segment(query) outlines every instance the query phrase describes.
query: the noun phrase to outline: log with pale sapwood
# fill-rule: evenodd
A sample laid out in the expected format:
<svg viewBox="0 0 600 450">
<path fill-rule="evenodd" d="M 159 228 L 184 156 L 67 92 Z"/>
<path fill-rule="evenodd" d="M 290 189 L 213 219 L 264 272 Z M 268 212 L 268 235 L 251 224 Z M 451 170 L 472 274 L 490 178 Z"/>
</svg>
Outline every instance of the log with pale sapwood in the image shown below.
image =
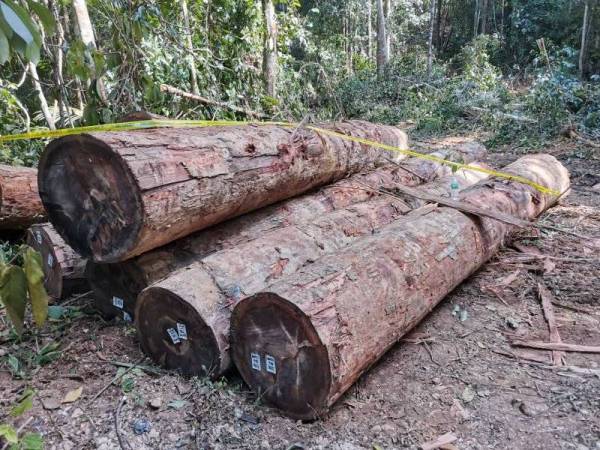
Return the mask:
<svg viewBox="0 0 600 450">
<path fill-rule="evenodd" d="M 24 230 L 34 223 L 42 222 L 45 220 L 46 214 L 38 192 L 37 170 L 33 168 L 0 165 L 0 229 L 5 230 Z"/>
<path fill-rule="evenodd" d="M 50 297 L 58 300 L 77 293 L 89 292 L 89 284 L 85 276 L 85 270 L 86 262 L 70 247 L 63 240 L 50 223 L 32 225 L 27 231 L 26 242 L 41 254 L 44 274 L 44 285 Z"/>
<path fill-rule="evenodd" d="M 103 132 L 62 137 L 51 142 L 41 156 L 38 176 L 40 195 L 53 225 L 69 245 L 83 256 L 98 262 L 114 262 L 128 259 L 228 219 L 341 179 L 350 174 L 373 168 L 391 158 L 404 159 L 401 155 L 307 129 L 272 125 L 237 125 L 190 128 L 163 128 L 133 131 Z M 402 147 L 406 146 L 406 134 L 394 127 L 359 121 L 321 125 L 326 129 L 340 133 Z"/>
<path fill-rule="evenodd" d="M 440 207 L 420 217 L 399 219 L 376 235 L 364 238 L 341 251 L 324 257 L 237 304 L 231 318 L 232 357 L 243 378 L 261 398 L 294 418 L 311 419 L 319 417 L 374 363 L 408 331 L 421 321 L 442 299 L 497 251 L 514 227 L 496 219 L 467 215 L 454 208 Z M 529 185 L 491 178 L 461 192 L 462 202 L 512 215 L 521 219 L 532 220 L 557 201 L 558 195 L 543 194 Z M 551 155 L 530 155 L 522 158 L 505 168 L 507 172 L 525 177 L 558 192 L 565 192 L 569 186 L 569 172 Z"/>
<path fill-rule="evenodd" d="M 336 252 L 363 236 L 369 235 L 414 209 L 404 199 L 385 196 L 356 204 L 316 217 L 309 221 L 271 231 L 255 239 L 212 254 L 178 271 L 142 291 L 137 301 L 136 324 L 143 349 L 160 365 L 181 371 L 184 375 L 207 375 L 217 378 L 231 366 L 229 351 L 229 318 L 231 309 L 236 302 L 265 288 L 270 284 L 328 253 Z M 483 178 L 484 174 L 460 171 L 453 176 L 461 188 L 470 185 Z M 451 179 L 444 179 L 423 185 L 423 190 L 439 193 L 450 189 Z"/>
<path fill-rule="evenodd" d="M 383 167 L 365 174 L 357 174 L 309 194 L 282 202 L 241 216 L 199 232 L 134 258 L 118 263 L 104 264 L 88 261 L 86 273 L 92 287 L 97 308 L 107 318 L 118 316 L 129 318 L 134 316 L 135 302 L 141 290 L 171 273 L 213 252 L 238 245 L 281 227 L 303 223 L 324 214 L 380 195 L 364 187 L 371 186 L 374 190 L 395 188 L 400 185 L 413 186 L 451 174 L 450 166 L 416 158 L 410 158 L 397 165 Z M 471 162 L 485 157 L 485 146 L 473 144 L 442 149 L 430 154 L 437 157 L 455 161 Z"/>
</svg>

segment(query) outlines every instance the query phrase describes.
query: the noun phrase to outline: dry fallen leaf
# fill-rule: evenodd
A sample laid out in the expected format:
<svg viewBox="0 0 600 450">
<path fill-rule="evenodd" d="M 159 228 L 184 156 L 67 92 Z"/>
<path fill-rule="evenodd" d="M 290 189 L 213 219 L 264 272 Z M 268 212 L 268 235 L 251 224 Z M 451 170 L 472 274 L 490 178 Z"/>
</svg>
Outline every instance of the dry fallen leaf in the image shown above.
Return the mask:
<svg viewBox="0 0 600 450">
<path fill-rule="evenodd" d="M 62 403 L 72 403 L 76 401 L 81 397 L 83 390 L 83 386 L 79 386 L 79 387 L 75 389 L 68 392 L 65 396 L 62 401 Z"/>
</svg>

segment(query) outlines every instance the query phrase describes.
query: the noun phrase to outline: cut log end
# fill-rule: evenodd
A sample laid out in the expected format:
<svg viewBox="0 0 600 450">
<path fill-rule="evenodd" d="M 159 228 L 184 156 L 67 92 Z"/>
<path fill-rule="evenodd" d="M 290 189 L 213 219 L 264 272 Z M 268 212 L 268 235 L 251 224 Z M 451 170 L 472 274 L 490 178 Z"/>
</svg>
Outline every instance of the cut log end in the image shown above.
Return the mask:
<svg viewBox="0 0 600 450">
<path fill-rule="evenodd" d="M 52 142 L 42 156 L 38 179 L 40 194 L 52 223 L 69 245 L 85 258 L 93 258 L 98 261 L 109 261 L 113 259 L 114 254 L 118 254 L 134 245 L 142 222 L 142 202 L 132 174 L 123 160 L 103 142 L 89 135 L 66 136 Z"/>
<path fill-rule="evenodd" d="M 33 225 L 27 232 L 26 240 L 27 244 L 41 254 L 44 274 L 44 285 L 49 296 L 55 299 L 60 299 L 63 295 L 63 271 L 59 264 L 58 254 L 56 255 L 53 241 L 44 228 L 45 227 Z"/>
<path fill-rule="evenodd" d="M 128 264 L 127 262 L 118 265 L 114 264 L 100 264 L 89 261 L 86 266 L 85 273 L 94 295 L 94 304 L 101 314 L 107 319 L 111 319 L 117 317 L 121 317 L 125 320 L 130 320 L 134 319 L 136 299 L 141 290 L 147 286 L 144 282 L 144 274 L 139 270 L 135 264 Z"/>
<path fill-rule="evenodd" d="M 138 335 L 143 349 L 157 364 L 168 369 L 176 370 L 185 376 L 193 376 L 204 375 L 212 377 L 220 373 L 222 364 L 220 351 L 213 331 L 190 304 L 174 293 L 161 287 L 152 287 L 145 290 L 138 299 L 136 310 L 136 326 L 138 330 Z"/>
<path fill-rule="evenodd" d="M 310 420 L 317 418 L 326 411 L 329 388 L 331 384 L 328 353 L 309 318 L 294 304 L 272 293 L 260 293 L 246 301 L 239 303 L 232 318 L 232 347 L 233 359 L 244 380 L 258 392 L 269 403 L 285 411 L 290 416 L 297 419 Z"/>
</svg>

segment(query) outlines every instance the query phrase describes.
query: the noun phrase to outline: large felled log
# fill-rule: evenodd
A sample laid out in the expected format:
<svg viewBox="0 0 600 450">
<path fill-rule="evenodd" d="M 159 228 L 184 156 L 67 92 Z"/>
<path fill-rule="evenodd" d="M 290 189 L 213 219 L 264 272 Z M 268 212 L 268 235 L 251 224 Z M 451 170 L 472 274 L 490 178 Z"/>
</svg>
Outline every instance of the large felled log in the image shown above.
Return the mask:
<svg viewBox="0 0 600 450">
<path fill-rule="evenodd" d="M 365 174 L 358 174 L 323 188 L 318 191 L 252 212 L 199 232 L 157 249 L 120 263 L 102 264 L 89 261 L 86 271 L 92 287 L 97 308 L 108 318 L 118 315 L 133 317 L 137 297 L 142 289 L 175 271 L 213 252 L 235 246 L 282 227 L 298 224 L 338 209 L 376 197 L 375 193 L 364 188 L 366 184 L 376 190 L 383 188 L 391 189 L 400 185 L 413 186 L 451 174 L 451 169 L 447 166 L 421 159 L 409 158 L 399 166 L 387 166 Z M 471 162 L 484 156 L 487 150 L 480 144 L 442 149 L 431 154 L 441 158 Z"/>
<path fill-rule="evenodd" d="M 100 262 L 114 262 L 128 259 L 225 220 L 330 183 L 346 176 L 375 166 L 391 156 L 388 152 L 308 130 L 270 125 L 249 125 L 180 129 L 163 128 L 128 132 L 108 132 L 69 136 L 52 141 L 44 151 L 39 164 L 39 185 L 41 198 L 56 229 L 74 249 L 84 257 Z M 323 126 L 337 132 L 402 146 L 406 144 L 406 134 L 393 127 L 354 121 Z"/>
<path fill-rule="evenodd" d="M 166 367 L 179 370 L 186 375 L 209 375 L 217 378 L 231 366 L 229 351 L 229 319 L 231 307 L 242 298 L 260 291 L 270 284 L 326 254 L 340 250 L 362 236 L 369 235 L 413 209 L 402 199 L 384 197 L 363 202 L 314 218 L 309 222 L 277 229 L 248 242 L 212 254 L 186 267 L 142 291 L 138 299 L 136 311 L 136 323 L 142 348 L 158 363 Z M 471 184 L 483 176 L 463 172 L 456 175 L 457 181 L 463 186 Z M 449 178 L 423 186 L 434 191 L 449 190 L 451 184 Z"/>
<path fill-rule="evenodd" d="M 49 223 L 32 225 L 27 232 L 26 243 L 41 253 L 45 278 L 44 284 L 49 296 L 55 299 L 65 298 L 73 294 L 89 291 L 89 285 L 85 276 L 85 268 L 86 262 L 70 247 L 64 241 Z"/>
<path fill-rule="evenodd" d="M 41 222 L 45 220 L 46 213 L 38 193 L 37 170 L 33 168 L 6 166 L 8 165 L 0 165 L 0 229 L 15 229 L 19 230 L 28 228 L 31 224 Z"/>
<path fill-rule="evenodd" d="M 454 288 L 493 255 L 511 230 L 510 225 L 491 219 L 468 216 L 452 208 L 437 208 L 428 214 L 414 219 L 400 219 L 374 236 L 365 238 L 340 252 L 325 257 L 274 284 L 267 289 L 238 303 L 231 318 L 232 357 L 245 381 L 264 399 L 292 417 L 310 419 L 323 414 L 362 374 Z M 498 180 L 487 180 L 461 193 L 462 200 L 479 206 L 504 212 L 523 219 L 533 219 L 557 200 L 555 196 L 543 194 L 526 185 Z M 526 177 L 559 192 L 565 191 L 569 185 L 568 171 L 553 157 L 548 155 L 525 156 L 504 170 Z"/>
</svg>

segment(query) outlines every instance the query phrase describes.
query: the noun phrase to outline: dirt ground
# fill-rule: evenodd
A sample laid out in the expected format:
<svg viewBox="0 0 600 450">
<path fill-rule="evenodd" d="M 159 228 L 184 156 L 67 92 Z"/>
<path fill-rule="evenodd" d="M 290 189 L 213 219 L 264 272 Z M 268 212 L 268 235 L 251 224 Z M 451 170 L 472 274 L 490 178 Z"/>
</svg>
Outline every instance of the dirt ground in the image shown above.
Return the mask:
<svg viewBox="0 0 600 450">
<path fill-rule="evenodd" d="M 334 407 L 328 416 L 310 423 L 294 422 L 259 402 L 234 373 L 218 383 L 184 378 L 160 370 L 141 354 L 133 326 L 104 322 L 91 312 L 89 298 L 66 301 L 67 317 L 51 322 L 44 332 L 17 345 L 11 337 L 5 317 L 0 317 L 0 423 L 11 423 L 25 431 L 42 433 L 46 449 L 344 449 L 390 449 L 413 448 L 449 432 L 458 438 L 448 449 L 600 449 L 600 354 L 567 353 L 564 366 L 552 366 L 551 352 L 513 348 L 508 339 L 515 335 L 528 339 L 549 341 L 549 333 L 538 293 L 538 282 L 547 287 L 554 297 L 554 311 L 563 342 L 600 346 L 600 150 L 578 146 L 572 141 L 560 141 L 542 150 L 556 155 L 570 170 L 573 189 L 570 195 L 540 219 L 540 223 L 569 231 L 528 230 L 442 302 L 416 329 L 383 357 Z M 7 414 L 27 386 L 36 390 L 32 409 L 15 420 Z M 517 149 L 502 149 L 490 154 L 488 162 L 499 168 L 520 156 Z M 68 393 L 74 401 L 62 404 Z M 116 383 L 110 382 L 129 369 Z"/>
</svg>

